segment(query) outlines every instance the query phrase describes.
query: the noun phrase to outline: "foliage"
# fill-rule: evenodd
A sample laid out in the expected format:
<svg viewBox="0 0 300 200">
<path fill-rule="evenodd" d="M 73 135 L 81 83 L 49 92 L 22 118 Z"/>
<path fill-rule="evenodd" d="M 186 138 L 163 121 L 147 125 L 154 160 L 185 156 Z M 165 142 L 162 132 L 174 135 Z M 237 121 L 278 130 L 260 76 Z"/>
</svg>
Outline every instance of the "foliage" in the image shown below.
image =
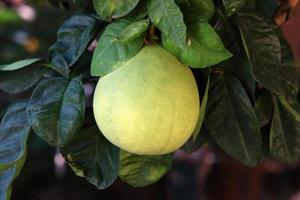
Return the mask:
<svg viewBox="0 0 300 200">
<path fill-rule="evenodd" d="M 27 91 L 31 95 L 26 99 L 18 99 L 5 110 L 0 110 L 0 200 L 9 199 L 12 181 L 17 177 L 26 159 L 27 140 L 28 134 L 34 133 L 51 145 L 59 147 L 68 163 L 77 175 L 85 178 L 100 189 L 104 189 L 110 186 L 118 176 L 124 181 L 135 187 L 145 186 L 159 180 L 171 167 L 173 154 L 152 156 L 135 155 L 121 150 L 106 139 L 97 127 L 93 118 L 86 108 L 84 85 L 89 82 L 112 72 L 138 53 L 143 46 L 152 43 L 160 44 L 179 59 L 183 63 L 191 67 L 197 80 L 202 99 L 200 116 L 193 135 L 181 149 L 190 152 L 196 151 L 207 141 L 212 141 L 233 157 L 248 166 L 255 166 L 265 155 L 286 163 L 296 162 L 300 157 L 300 103 L 299 98 L 300 76 L 300 68 L 294 60 L 292 53 L 279 28 L 272 18 L 277 6 L 274 0 L 225 0 L 221 1 L 205 0 L 120 0 L 116 1 L 104 0 L 83 1 L 49 0 L 52 5 L 66 9 L 71 16 L 64 21 L 57 32 L 57 40 L 49 49 L 49 59 L 33 58 L 0 65 L 0 89 L 6 93 L 17 94 Z M 269 132 L 269 143 L 262 141 L 262 129 Z M 265 154 L 264 149 L 269 149 L 269 154 Z M 97 44 L 94 51 L 93 44 Z"/>
</svg>

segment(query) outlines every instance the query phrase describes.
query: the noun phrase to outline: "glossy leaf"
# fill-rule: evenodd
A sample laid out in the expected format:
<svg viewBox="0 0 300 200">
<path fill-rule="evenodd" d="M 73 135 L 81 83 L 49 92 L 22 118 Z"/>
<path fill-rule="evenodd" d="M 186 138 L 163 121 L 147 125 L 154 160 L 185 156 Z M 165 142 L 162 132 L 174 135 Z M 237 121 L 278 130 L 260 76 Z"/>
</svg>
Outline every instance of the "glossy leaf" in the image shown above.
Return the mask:
<svg viewBox="0 0 300 200">
<path fill-rule="evenodd" d="M 225 9 L 227 15 L 229 16 L 236 13 L 243 7 L 247 0 L 223 0 Z"/>
<path fill-rule="evenodd" d="M 229 73 L 218 72 L 211 77 L 211 82 L 209 95 L 209 99 L 207 107 L 207 113 L 205 123 L 209 133 L 221 148 L 233 157 L 248 166 L 254 166 L 257 162 L 261 155 L 261 139 L 258 120 L 257 120 L 249 98 L 241 82 L 234 76 Z"/>
<path fill-rule="evenodd" d="M 136 155 L 120 150 L 120 168 L 119 175 L 122 180 L 130 185 L 134 187 L 143 187 L 151 184 L 157 181 L 168 171 L 172 164 L 172 154 L 152 156 Z"/>
<path fill-rule="evenodd" d="M 184 22 L 183 15 L 180 10 L 179 8 L 174 1 L 175 0 L 149 0 L 148 3 L 148 8 L 149 16 L 152 22 L 162 33 L 165 37 L 169 38 L 169 40 L 173 43 L 175 47 L 181 49 L 185 47 L 186 41 L 186 26 Z"/>
<path fill-rule="evenodd" d="M 263 91 L 261 95 L 258 98 L 255 103 L 255 105 L 254 109 L 259 123 L 260 123 L 260 127 L 263 127 L 268 124 L 272 120 L 273 112 L 272 100 L 270 92 L 266 91 Z"/>
<path fill-rule="evenodd" d="M 188 27 L 188 35 L 187 33 L 188 40 L 183 50 L 177 48 L 175 43 L 173 43 L 171 39 L 163 35 L 162 39 L 164 47 L 179 58 L 182 62 L 194 68 L 203 68 L 214 65 L 223 61 L 231 57 L 233 55 L 228 51 L 226 50 L 221 40 L 211 25 L 207 22 L 202 22 L 197 20 L 187 23 Z"/>
<path fill-rule="evenodd" d="M 110 186 L 115 180 L 118 176 L 119 170 L 119 149 L 108 141 L 101 133 L 96 125 L 95 125 L 82 129 L 73 139 L 70 144 L 63 148 L 62 151 L 68 163 L 76 174 L 77 175 L 82 177 L 86 177 L 87 181 L 88 181 L 96 186 L 100 189 L 104 189 Z"/>
<path fill-rule="evenodd" d="M 244 50 L 243 51 L 243 46 L 241 38 L 235 35 L 235 33 L 239 32 L 236 26 L 236 22 L 231 18 L 227 18 L 223 12 L 219 9 L 217 9 L 215 17 L 217 18 L 214 26 L 216 31 L 219 35 L 227 49 L 234 55 L 232 57 L 224 62 L 218 64 L 218 67 L 227 72 L 234 74 L 243 84 L 248 94 L 253 105 L 255 101 L 255 92 L 256 84 L 253 72 L 247 56 Z"/>
<path fill-rule="evenodd" d="M 270 134 L 270 152 L 271 156 L 278 160 L 280 160 L 289 163 L 293 163 L 299 160 L 300 154 L 300 120 L 295 118 L 295 117 L 286 106 L 285 98 L 279 98 L 273 97 L 274 110 L 273 117 Z"/>
<path fill-rule="evenodd" d="M 27 101 L 23 100 L 12 104 L 6 111 L 1 121 L 0 128 L 0 170 L 4 169 L 9 167 L 15 163 L 23 157 L 25 153 L 26 145 L 27 138 L 30 131 L 30 127 L 26 115 L 26 111 Z"/>
<path fill-rule="evenodd" d="M 199 20 L 204 21 L 208 21 L 213 16 L 215 9 L 214 3 L 213 0 L 176 0 L 176 2 L 180 7 L 183 13 L 184 13 L 184 17 L 185 19 L 190 18 L 196 18 Z"/>
<path fill-rule="evenodd" d="M 111 72 L 123 65 L 126 61 L 135 55 L 141 48 L 143 44 L 144 40 L 144 34 L 141 35 L 135 39 L 129 42 L 124 43 L 114 42 L 115 38 L 127 27 L 131 24 L 131 21 L 122 19 L 107 26 L 106 29 L 102 35 L 94 52 L 91 67 L 91 74 L 94 76 L 102 76 Z"/>
<path fill-rule="evenodd" d="M 41 60 L 40 58 L 32 58 L 30 59 L 26 59 L 14 62 L 10 64 L 4 65 L 0 65 L 0 71 L 11 71 L 20 69 L 26 67 L 35 63 Z"/>
<path fill-rule="evenodd" d="M 74 64 L 82 54 L 93 37 L 95 32 L 96 24 L 96 20 L 94 17 L 87 15 L 74 15 L 66 20 L 61 26 L 58 31 L 57 36 L 57 40 L 55 44 L 50 47 L 50 59 L 52 63 L 63 76 L 68 77 L 69 70 L 68 68 Z"/>
<path fill-rule="evenodd" d="M 81 81 L 81 76 L 79 76 L 69 81 L 63 78 L 53 78 L 41 81 L 34 90 L 27 108 L 27 112 L 30 124 L 35 133 L 39 136 L 46 142 L 52 145 L 63 146 L 69 143 L 78 131 L 79 131 L 84 119 L 85 107 L 85 99 L 82 82 Z"/>
<path fill-rule="evenodd" d="M 46 71 L 46 69 L 42 67 L 36 65 L 32 65 L 32 66 L 27 67 L 13 71 L 1 71 L 0 74 L 0 90 L 1 90 L 8 93 L 13 94 L 19 93 L 27 90 L 33 87 L 43 76 Z"/>
<path fill-rule="evenodd" d="M 287 75 L 285 71 L 289 70 L 281 68 L 281 45 L 280 41 L 275 32 L 272 25 L 266 22 L 264 19 L 257 15 L 252 13 L 239 13 L 239 25 L 245 48 L 255 76 L 257 81 L 264 87 L 276 94 L 279 94 L 284 96 L 291 90 L 293 90 L 298 87 L 298 82 L 290 82 L 295 79 L 289 76 L 292 74 Z"/>
<path fill-rule="evenodd" d="M 127 27 L 116 37 L 115 42 L 129 42 L 136 38 L 140 36 L 148 29 L 149 23 L 149 19 L 144 19 L 132 23 Z"/>
<path fill-rule="evenodd" d="M 125 16 L 127 14 L 134 9 L 137 5 L 139 1 L 140 0 L 113 0 L 115 1 L 107 0 L 93 0 L 93 4 L 95 9 L 97 13 L 101 18 L 105 20 L 109 20 L 111 18 L 117 18 Z"/>
<path fill-rule="evenodd" d="M 30 127 L 27 120 L 26 113 L 27 100 L 23 100 L 14 103 L 8 108 L 3 117 L 1 121 L 0 128 L 0 191 L 0 199 L 8 200 L 10 199 L 11 187 L 13 180 L 18 176 L 26 158 L 26 146 L 28 135 L 30 131 Z"/>
</svg>

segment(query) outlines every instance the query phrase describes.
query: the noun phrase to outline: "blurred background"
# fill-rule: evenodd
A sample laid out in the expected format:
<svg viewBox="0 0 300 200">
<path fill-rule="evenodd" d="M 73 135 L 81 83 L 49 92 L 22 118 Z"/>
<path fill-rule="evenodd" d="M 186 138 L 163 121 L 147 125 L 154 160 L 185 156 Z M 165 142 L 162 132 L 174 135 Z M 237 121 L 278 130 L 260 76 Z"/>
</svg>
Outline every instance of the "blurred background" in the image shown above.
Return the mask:
<svg viewBox="0 0 300 200">
<path fill-rule="evenodd" d="M 13 184 L 12 200 L 69 200 L 132 199 L 154 200 L 158 199 L 167 200 L 300 200 L 300 163 L 290 166 L 266 158 L 256 168 L 248 168 L 228 156 L 217 147 L 204 147 L 192 154 L 188 154 L 181 151 L 176 152 L 172 170 L 162 179 L 153 185 L 143 188 L 135 189 L 118 180 L 109 189 L 101 191 L 81 178 L 77 177 L 64 162 L 57 150 L 45 144 L 33 134 L 31 134 L 27 161 L 20 175 Z M 34 57 L 48 57 L 48 47 L 56 41 L 56 30 L 69 13 L 53 7 L 44 0 L 0 0 L 0 64 L 6 64 L 17 60 Z M 283 31 L 294 52 L 296 58 L 300 61 L 300 5 L 298 5 L 289 21 L 280 23 Z M 0 91 L 0 108 L 5 106 L 17 96 L 10 96 Z"/>
</svg>

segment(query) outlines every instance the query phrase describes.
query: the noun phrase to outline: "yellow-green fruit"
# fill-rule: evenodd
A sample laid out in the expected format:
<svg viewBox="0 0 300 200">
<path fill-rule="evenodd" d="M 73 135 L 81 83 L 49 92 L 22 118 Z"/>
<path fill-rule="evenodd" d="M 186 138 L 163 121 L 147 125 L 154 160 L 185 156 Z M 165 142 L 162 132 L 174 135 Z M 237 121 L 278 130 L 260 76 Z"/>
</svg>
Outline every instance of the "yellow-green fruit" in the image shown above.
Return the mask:
<svg viewBox="0 0 300 200">
<path fill-rule="evenodd" d="M 195 79 L 190 69 L 178 61 L 177 58 L 158 45 L 150 45 L 141 49 L 140 52 L 116 70 L 100 79 L 95 90 L 93 106 L 94 110 L 94 114 L 97 124 L 104 135 L 107 139 L 117 146 L 131 153 L 147 155 L 163 154 L 175 151 L 190 137 L 196 125 L 199 112 L 199 95 Z"/>
</svg>

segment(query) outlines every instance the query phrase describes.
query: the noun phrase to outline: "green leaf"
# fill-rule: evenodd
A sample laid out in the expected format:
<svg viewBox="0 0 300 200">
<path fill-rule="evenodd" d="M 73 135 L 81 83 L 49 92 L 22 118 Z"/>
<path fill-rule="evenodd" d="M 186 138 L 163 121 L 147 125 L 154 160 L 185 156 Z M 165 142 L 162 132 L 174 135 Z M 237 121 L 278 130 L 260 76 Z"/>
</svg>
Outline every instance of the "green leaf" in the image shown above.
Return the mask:
<svg viewBox="0 0 300 200">
<path fill-rule="evenodd" d="M 126 15 L 136 7 L 139 1 L 140 0 L 113 0 L 115 1 L 107 0 L 93 0 L 93 4 L 95 9 L 97 13 L 102 19 L 106 20 L 110 20 L 110 18 L 117 18 L 122 17 Z"/>
<path fill-rule="evenodd" d="M 205 126 L 205 124 L 203 124 L 201 129 L 199 133 L 195 139 L 193 139 L 193 136 L 188 139 L 188 140 L 180 149 L 184 150 L 185 152 L 192 153 L 198 150 L 207 142 L 209 138 L 209 134 Z"/>
<path fill-rule="evenodd" d="M 28 123 L 26 115 L 26 111 L 27 101 L 23 100 L 24 101 L 19 101 L 12 104 L 6 111 L 1 121 L 0 128 L 0 170 L 7 168 L 14 164 L 24 156 L 25 152 L 27 138 L 30 131 L 30 127 Z"/>
<path fill-rule="evenodd" d="M 1 90 L 10 94 L 16 94 L 27 90 L 33 87 L 43 76 L 46 72 L 46 68 L 35 65 L 34 65 L 27 67 L 23 68 L 13 71 L 1 71 L 0 74 L 0 90 Z"/>
<path fill-rule="evenodd" d="M 184 63 L 194 68 L 203 68 L 214 65 L 223 61 L 231 57 L 233 55 L 228 51 L 226 50 L 221 40 L 211 25 L 207 22 L 202 22 L 198 20 L 194 20 L 187 23 L 188 27 L 188 31 L 187 36 L 188 40 L 183 50 L 177 47 L 175 43 L 170 38 L 163 35 L 162 39 L 164 47 L 167 49 L 177 57 Z"/>
<path fill-rule="evenodd" d="M 63 76 L 68 77 L 69 72 L 68 68 L 74 64 L 83 53 L 89 43 L 93 38 L 95 32 L 96 24 L 96 20 L 93 16 L 87 15 L 74 15 L 66 20 L 61 26 L 58 31 L 57 36 L 57 40 L 54 45 L 51 46 L 49 50 L 50 52 L 50 59 L 52 63 Z"/>
<path fill-rule="evenodd" d="M 223 72 L 218 72 L 211 76 L 211 82 L 209 95 L 209 99 L 207 107 L 207 114 L 205 119 L 205 123 L 209 133 L 221 148 L 234 158 L 249 166 L 254 166 L 257 162 L 261 155 L 261 139 L 258 120 L 257 120 L 249 98 L 241 82 L 234 76 L 229 73 Z"/>
<path fill-rule="evenodd" d="M 295 70 L 282 67 L 281 62 L 281 43 L 274 30 L 274 24 L 267 23 L 263 18 L 253 13 L 240 13 L 239 16 L 238 21 L 245 48 L 255 76 L 257 81 L 264 87 L 274 93 L 279 94 L 285 96 L 292 90 L 297 90 L 299 83 L 299 73 L 286 73 L 289 71 L 295 71 Z"/>
<path fill-rule="evenodd" d="M 100 189 L 104 189 L 110 186 L 115 180 L 118 176 L 119 170 L 119 149 L 108 141 L 102 134 L 99 130 L 96 125 L 85 128 L 79 132 L 67 146 L 62 149 L 63 154 L 66 160 L 76 174 L 77 175 L 82 177 L 86 177 L 87 181 L 88 181 L 96 186 Z"/>
<path fill-rule="evenodd" d="M 215 11 L 215 8 L 213 0 L 176 0 L 176 2 L 180 7 L 183 13 L 184 13 L 184 17 L 185 19 L 192 18 L 196 18 L 202 21 L 208 21 L 213 15 Z"/>
<path fill-rule="evenodd" d="M 204 118 L 206 113 L 206 109 L 208 100 L 209 89 L 210 81 L 210 73 L 209 71 L 207 82 L 206 84 L 204 96 L 203 95 L 202 101 L 200 107 L 199 115 L 197 123 L 194 131 L 192 135 L 193 140 L 195 141 L 202 127 L 204 120 Z"/>
<path fill-rule="evenodd" d="M 149 16 L 152 22 L 162 33 L 165 37 L 169 38 L 169 39 L 174 45 L 175 47 L 180 49 L 185 47 L 186 41 L 186 26 L 184 22 L 183 15 L 180 10 L 180 9 L 173 0 L 149 0 L 148 3 L 148 8 Z"/>
<path fill-rule="evenodd" d="M 91 67 L 91 74 L 94 76 L 102 76 L 111 72 L 123 65 L 126 61 L 135 55 L 141 48 L 143 44 L 144 40 L 144 34 L 141 35 L 137 38 L 131 41 L 126 43 L 122 43 L 114 42 L 115 38 L 127 27 L 131 24 L 131 21 L 123 19 L 106 26 L 106 29 L 102 35 L 94 52 Z"/>
<path fill-rule="evenodd" d="M 117 36 L 115 40 L 115 42 L 129 42 L 136 38 L 140 36 L 148 29 L 149 25 L 149 19 L 144 19 L 132 23 L 128 26 L 118 35 Z"/>
<path fill-rule="evenodd" d="M 11 187 L 13 180 L 18 176 L 25 161 L 26 157 L 26 145 L 28 136 L 30 131 L 30 127 L 27 120 L 26 113 L 27 100 L 23 100 L 14 103 L 8 108 L 3 117 L 1 121 L 0 128 L 0 199 L 10 200 Z"/>
<path fill-rule="evenodd" d="M 256 84 L 253 72 L 247 56 L 243 48 L 243 44 L 241 38 L 235 35 L 239 32 L 238 26 L 237 28 L 236 23 L 232 18 L 227 18 L 223 12 L 219 9 L 217 9 L 215 16 L 217 18 L 214 26 L 217 32 L 224 43 L 226 47 L 233 55 L 231 58 L 222 63 L 218 64 L 219 68 L 227 72 L 234 74 L 243 84 L 246 89 L 252 103 L 254 104 L 255 100 L 255 92 Z"/>
<path fill-rule="evenodd" d="M 11 71 L 20 69 L 31 65 L 41 60 L 40 58 L 33 58 L 29 59 L 26 59 L 14 62 L 10 64 L 4 65 L 0 65 L 0 71 Z"/>
<path fill-rule="evenodd" d="M 264 90 L 257 100 L 256 99 L 254 110 L 259 123 L 260 123 L 260 127 L 264 127 L 266 125 L 272 120 L 273 110 L 271 94 L 268 91 Z"/>
<path fill-rule="evenodd" d="M 136 155 L 120 150 L 120 168 L 119 175 L 122 180 L 130 185 L 134 187 L 143 187 L 151 184 L 159 180 L 170 168 L 172 164 L 172 154 L 152 156 Z"/>
<path fill-rule="evenodd" d="M 296 119 L 294 115 L 287 109 L 286 105 L 287 103 L 284 98 L 276 98 L 273 96 L 274 111 L 270 134 L 270 152 L 271 156 L 278 160 L 280 160 L 289 163 L 293 163 L 299 160 L 300 154 L 300 120 Z"/>
<path fill-rule="evenodd" d="M 243 7 L 247 0 L 223 0 L 226 14 L 228 16 L 232 15 L 236 13 Z"/>
<path fill-rule="evenodd" d="M 69 143 L 78 131 L 79 131 L 84 119 L 85 107 L 85 99 L 83 87 L 81 80 L 81 76 L 78 76 L 69 81 L 63 78 L 51 78 L 40 82 L 34 90 L 27 108 L 28 119 L 33 130 L 39 136 L 46 142 L 52 145 L 56 145 L 61 147 Z"/>
</svg>

